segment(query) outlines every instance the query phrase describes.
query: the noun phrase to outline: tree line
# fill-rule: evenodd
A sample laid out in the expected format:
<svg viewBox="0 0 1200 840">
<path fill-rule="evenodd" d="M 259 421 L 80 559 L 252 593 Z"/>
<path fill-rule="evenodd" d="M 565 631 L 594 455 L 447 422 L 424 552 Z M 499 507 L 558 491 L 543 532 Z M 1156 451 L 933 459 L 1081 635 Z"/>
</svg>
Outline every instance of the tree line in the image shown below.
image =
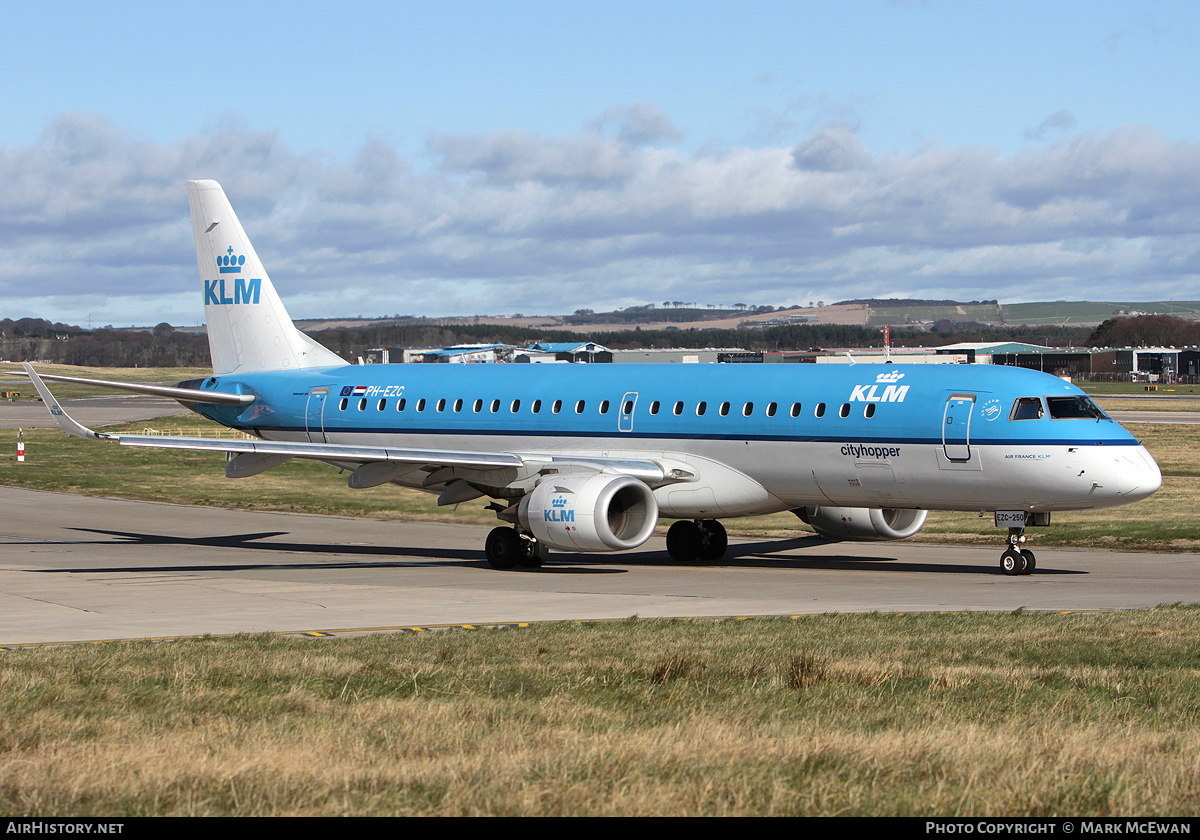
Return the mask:
<svg viewBox="0 0 1200 840">
<path fill-rule="evenodd" d="M 307 333 L 319 342 L 352 363 L 373 347 L 432 347 L 492 343 L 525 346 L 538 342 L 594 342 L 613 349 L 738 348 L 753 351 L 810 351 L 883 346 L 882 329 L 855 325 L 817 324 L 791 324 L 752 329 L 701 329 L 696 327 L 643 330 L 572 332 L 491 324 L 442 326 L 420 323 L 337 328 Z M 92 367 L 202 367 L 211 364 L 206 335 L 181 332 L 164 323 L 148 331 L 104 328 L 91 330 L 29 318 L 0 320 L 0 358 L 12 361 L 40 361 Z M 1032 326 L 999 327 L 979 325 L 950 325 L 938 333 L 892 328 L 892 344 L 897 347 L 929 347 L 961 342 L 989 342 L 1012 341 L 1051 346 L 1200 346 L 1200 323 L 1162 314 L 1109 319 L 1093 330 L 1078 327 Z"/>
</svg>

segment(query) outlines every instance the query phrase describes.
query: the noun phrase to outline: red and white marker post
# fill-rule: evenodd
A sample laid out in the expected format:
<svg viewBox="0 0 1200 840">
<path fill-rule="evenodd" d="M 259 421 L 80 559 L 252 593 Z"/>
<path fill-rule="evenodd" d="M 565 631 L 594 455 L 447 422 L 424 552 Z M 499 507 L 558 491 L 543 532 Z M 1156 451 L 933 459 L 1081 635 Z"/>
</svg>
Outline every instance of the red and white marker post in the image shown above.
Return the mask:
<svg viewBox="0 0 1200 840">
<path fill-rule="evenodd" d="M 18 429 L 17 456 L 17 462 L 25 462 L 25 451 L 23 439 L 23 429 Z"/>
</svg>

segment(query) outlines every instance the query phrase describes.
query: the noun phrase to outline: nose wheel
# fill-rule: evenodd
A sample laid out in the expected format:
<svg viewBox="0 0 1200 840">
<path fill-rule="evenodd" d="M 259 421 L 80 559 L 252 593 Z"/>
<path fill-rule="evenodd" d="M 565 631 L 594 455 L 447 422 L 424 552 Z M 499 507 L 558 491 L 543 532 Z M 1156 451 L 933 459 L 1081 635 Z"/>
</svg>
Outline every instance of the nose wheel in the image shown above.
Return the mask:
<svg viewBox="0 0 1200 840">
<path fill-rule="evenodd" d="M 1029 549 L 1019 547 L 1025 541 L 1024 528 L 1009 528 L 1008 547 L 1001 555 L 1000 564 L 1001 569 L 1005 575 L 1013 576 L 1030 574 L 1036 569 L 1036 559 L 1034 553 Z"/>
</svg>

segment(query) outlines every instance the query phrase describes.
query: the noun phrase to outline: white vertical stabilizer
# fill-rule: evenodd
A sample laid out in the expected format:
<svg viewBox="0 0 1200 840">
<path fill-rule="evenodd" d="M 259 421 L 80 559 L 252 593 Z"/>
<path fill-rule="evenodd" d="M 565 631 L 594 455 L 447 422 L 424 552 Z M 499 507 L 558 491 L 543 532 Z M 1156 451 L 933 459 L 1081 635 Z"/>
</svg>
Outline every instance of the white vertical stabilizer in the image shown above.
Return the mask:
<svg viewBox="0 0 1200 840">
<path fill-rule="evenodd" d="M 215 375 L 345 365 L 343 360 L 296 329 L 220 185 L 213 180 L 193 180 L 187 184 L 213 369 Z"/>
</svg>

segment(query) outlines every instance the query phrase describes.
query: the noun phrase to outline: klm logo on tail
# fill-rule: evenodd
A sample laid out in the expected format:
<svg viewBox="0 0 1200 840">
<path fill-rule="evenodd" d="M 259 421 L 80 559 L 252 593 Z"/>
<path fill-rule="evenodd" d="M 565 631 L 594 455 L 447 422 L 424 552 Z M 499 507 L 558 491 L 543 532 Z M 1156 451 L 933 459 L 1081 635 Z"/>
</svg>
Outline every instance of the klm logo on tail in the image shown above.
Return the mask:
<svg viewBox="0 0 1200 840">
<path fill-rule="evenodd" d="M 231 273 L 241 273 L 241 268 L 245 262 L 245 255 L 240 255 L 234 258 L 232 246 L 229 246 L 227 250 L 227 256 L 217 258 L 217 265 L 220 273 L 224 274 Z"/>
<path fill-rule="evenodd" d="M 253 278 L 233 277 L 233 297 L 227 293 L 225 276 L 209 281 L 204 281 L 205 293 L 205 305 L 259 303 L 261 287 L 261 278 Z M 245 263 L 245 255 L 234 256 L 230 245 L 227 255 L 218 257 L 216 261 L 219 274 L 240 274 Z"/>
</svg>

